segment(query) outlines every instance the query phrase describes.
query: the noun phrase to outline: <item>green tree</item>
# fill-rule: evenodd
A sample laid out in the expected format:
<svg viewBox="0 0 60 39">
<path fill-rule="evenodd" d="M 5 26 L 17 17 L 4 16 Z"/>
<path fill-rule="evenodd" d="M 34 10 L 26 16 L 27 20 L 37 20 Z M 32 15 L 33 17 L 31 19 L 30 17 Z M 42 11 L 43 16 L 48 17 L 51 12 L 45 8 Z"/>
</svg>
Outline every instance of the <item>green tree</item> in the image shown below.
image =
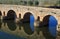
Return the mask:
<svg viewBox="0 0 60 39">
<path fill-rule="evenodd" d="M 27 1 L 24 1 L 24 5 L 27 5 Z"/>
<path fill-rule="evenodd" d="M 60 7 L 60 0 L 56 2 L 55 6 L 59 5 Z"/>
<path fill-rule="evenodd" d="M 31 1 L 29 1 L 29 5 L 33 5 L 33 2 Z"/>
<path fill-rule="evenodd" d="M 35 5 L 39 5 L 39 2 L 37 1 L 35 1 Z"/>
</svg>

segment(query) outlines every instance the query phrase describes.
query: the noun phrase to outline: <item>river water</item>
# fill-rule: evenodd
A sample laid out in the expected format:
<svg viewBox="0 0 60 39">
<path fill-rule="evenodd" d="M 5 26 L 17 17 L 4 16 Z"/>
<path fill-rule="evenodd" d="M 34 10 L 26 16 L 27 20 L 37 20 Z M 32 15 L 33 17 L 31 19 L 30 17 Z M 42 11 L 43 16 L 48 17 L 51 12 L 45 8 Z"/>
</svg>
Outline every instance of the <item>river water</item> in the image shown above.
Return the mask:
<svg viewBox="0 0 60 39">
<path fill-rule="evenodd" d="M 34 26 L 34 31 L 31 30 L 30 25 L 29 23 L 20 23 L 22 22 L 16 23 L 15 21 L 11 20 L 1 20 L 0 18 L 0 39 L 5 39 L 3 38 L 8 39 L 56 39 L 58 35 L 56 35 L 56 37 L 53 36 L 49 33 L 48 28 L 49 27 L 42 27 Z M 59 38 L 58 37 L 58 39 L 59 39 Z"/>
</svg>

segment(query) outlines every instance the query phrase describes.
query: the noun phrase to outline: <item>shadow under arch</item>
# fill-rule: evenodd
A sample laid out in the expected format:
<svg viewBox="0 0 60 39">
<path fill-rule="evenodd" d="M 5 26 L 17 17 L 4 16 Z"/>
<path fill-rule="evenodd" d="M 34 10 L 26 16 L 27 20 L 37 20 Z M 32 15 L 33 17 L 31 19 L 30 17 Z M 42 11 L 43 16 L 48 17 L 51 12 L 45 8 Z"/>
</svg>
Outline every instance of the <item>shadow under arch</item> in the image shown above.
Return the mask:
<svg viewBox="0 0 60 39">
<path fill-rule="evenodd" d="M 2 12 L 0 10 L 0 16 L 2 16 Z"/>
<path fill-rule="evenodd" d="M 30 22 L 30 15 L 34 15 L 30 12 L 26 12 L 23 17 L 23 21 L 24 23 L 29 22 Z"/>
<path fill-rule="evenodd" d="M 23 24 L 24 22 L 23 27 L 23 28 L 26 34 L 27 33 L 28 35 L 32 35 L 34 32 L 34 17 L 32 13 L 28 12 L 24 14 L 23 19 Z"/>
<path fill-rule="evenodd" d="M 2 13 L 0 10 L 0 29 L 2 25 L 1 19 Z"/>
<path fill-rule="evenodd" d="M 52 21 L 58 21 L 54 18 L 54 16 L 51 15 L 47 15 L 43 18 L 43 28 L 41 29 L 42 30 L 43 35 L 45 36 L 46 39 L 56 39 L 56 36 L 54 36 L 51 34 L 51 28 L 52 28 L 50 24 L 51 24 Z M 53 30 L 52 33 L 55 33 L 55 32 L 53 32 L 54 30 L 56 31 L 56 25 L 52 27 L 55 27 L 55 28 L 53 28 Z M 53 26 L 54 24 L 52 24 Z M 49 30 L 50 27 L 50 30 Z M 51 20 L 53 20 L 51 21 Z"/>
<path fill-rule="evenodd" d="M 7 19 L 11 20 L 15 20 L 17 17 L 16 12 L 13 10 L 9 10 L 7 14 Z"/>
<path fill-rule="evenodd" d="M 49 18 L 51 15 L 48 15 L 44 17 L 43 20 L 43 26 L 48 26 Z"/>
</svg>

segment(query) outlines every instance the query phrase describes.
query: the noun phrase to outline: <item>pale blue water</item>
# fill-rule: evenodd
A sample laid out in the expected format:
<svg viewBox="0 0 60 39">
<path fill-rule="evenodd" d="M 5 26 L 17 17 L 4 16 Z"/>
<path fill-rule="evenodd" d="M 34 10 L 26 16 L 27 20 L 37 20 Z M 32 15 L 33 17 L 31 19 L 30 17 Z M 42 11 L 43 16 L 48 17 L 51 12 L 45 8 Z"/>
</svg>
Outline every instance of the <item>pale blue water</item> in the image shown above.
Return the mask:
<svg viewBox="0 0 60 39">
<path fill-rule="evenodd" d="M 0 39 L 25 39 L 25 38 L 12 35 L 8 34 L 9 33 L 1 32 L 0 30 Z"/>
<path fill-rule="evenodd" d="M 1 25 L 0 28 L 1 28 L 2 25 L 2 23 L 6 24 L 4 26 L 6 25 L 7 22 L 7 26 L 9 28 L 9 30 L 13 31 L 16 30 L 17 27 L 19 27 L 19 29 L 22 30 L 20 28 L 23 27 L 23 30 L 22 31 L 23 31 L 29 36 L 28 38 L 24 38 L 24 35 L 23 34 L 25 33 L 22 32 L 23 34 L 22 34 L 23 36 L 19 35 L 19 36 L 11 35 L 11 33 L 8 34 L 8 33 L 0 31 L 0 39 L 40 39 L 41 38 L 41 39 L 45 37 L 46 39 L 56 39 L 56 25 L 57 25 L 57 20 L 54 17 L 50 16 L 50 18 L 49 18 L 49 23 L 48 23 L 49 24 L 48 27 L 34 27 L 34 20 L 36 20 L 34 19 L 34 16 L 30 16 L 30 23 L 22 24 L 19 23 L 19 24 L 17 24 L 13 21 L 12 20 L 4 20 L 1 22 L 1 20 L 0 20 L 0 25 Z M 40 31 L 42 31 L 42 34 L 43 36 L 39 37 L 41 34 L 40 34 Z M 32 36 L 33 33 L 34 35 Z M 34 34 L 34 32 L 36 33 Z M 18 26 L 15 26 L 18 25 Z M 36 28 L 34 29 L 34 28 Z M 43 37 L 41 38 L 41 37 Z M 16 34 L 17 34 L 17 33 Z M 19 33 L 20 34 L 20 33 Z M 32 37 L 31 37 L 32 36 Z M 30 38 L 29 38 L 30 37 Z"/>
</svg>

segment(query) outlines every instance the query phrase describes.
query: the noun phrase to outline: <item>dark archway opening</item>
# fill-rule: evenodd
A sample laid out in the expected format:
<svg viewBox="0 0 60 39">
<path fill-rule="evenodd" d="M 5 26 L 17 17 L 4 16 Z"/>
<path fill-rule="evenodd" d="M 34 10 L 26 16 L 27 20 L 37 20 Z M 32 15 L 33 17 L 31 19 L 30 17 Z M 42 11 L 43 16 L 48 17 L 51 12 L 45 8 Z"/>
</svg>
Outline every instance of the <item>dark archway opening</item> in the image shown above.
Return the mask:
<svg viewBox="0 0 60 39">
<path fill-rule="evenodd" d="M 2 24 L 1 21 L 2 12 L 0 10 L 0 29 Z"/>
<path fill-rule="evenodd" d="M 43 26 L 48 26 L 49 21 L 49 17 L 52 15 L 48 15 L 44 17 L 43 20 Z"/>
<path fill-rule="evenodd" d="M 34 32 L 34 17 L 32 13 L 28 12 L 24 14 L 23 19 L 23 24 L 24 22 L 23 27 L 23 28 L 26 34 L 27 33 L 28 35 L 32 35 Z"/>
<path fill-rule="evenodd" d="M 29 12 L 28 12 L 24 14 L 23 19 L 23 23 L 30 23 L 30 16 L 33 14 Z"/>
<path fill-rule="evenodd" d="M 11 20 L 15 20 L 17 16 L 15 12 L 16 11 L 10 10 L 9 10 L 7 14 L 7 19 Z"/>
<path fill-rule="evenodd" d="M 21 14 L 19 14 L 19 18 L 21 18 Z"/>
<path fill-rule="evenodd" d="M 2 12 L 0 10 L 0 16 L 2 16 Z"/>
<path fill-rule="evenodd" d="M 46 38 L 47 39 L 51 38 L 49 39 L 55 39 L 56 37 L 56 29 L 57 21 L 55 17 L 51 15 L 48 15 L 44 17 L 43 20 L 43 26 L 47 26 L 45 27 L 43 27 L 42 30 L 43 34 Z M 52 35 L 52 33 L 53 33 L 53 34 Z"/>
</svg>

